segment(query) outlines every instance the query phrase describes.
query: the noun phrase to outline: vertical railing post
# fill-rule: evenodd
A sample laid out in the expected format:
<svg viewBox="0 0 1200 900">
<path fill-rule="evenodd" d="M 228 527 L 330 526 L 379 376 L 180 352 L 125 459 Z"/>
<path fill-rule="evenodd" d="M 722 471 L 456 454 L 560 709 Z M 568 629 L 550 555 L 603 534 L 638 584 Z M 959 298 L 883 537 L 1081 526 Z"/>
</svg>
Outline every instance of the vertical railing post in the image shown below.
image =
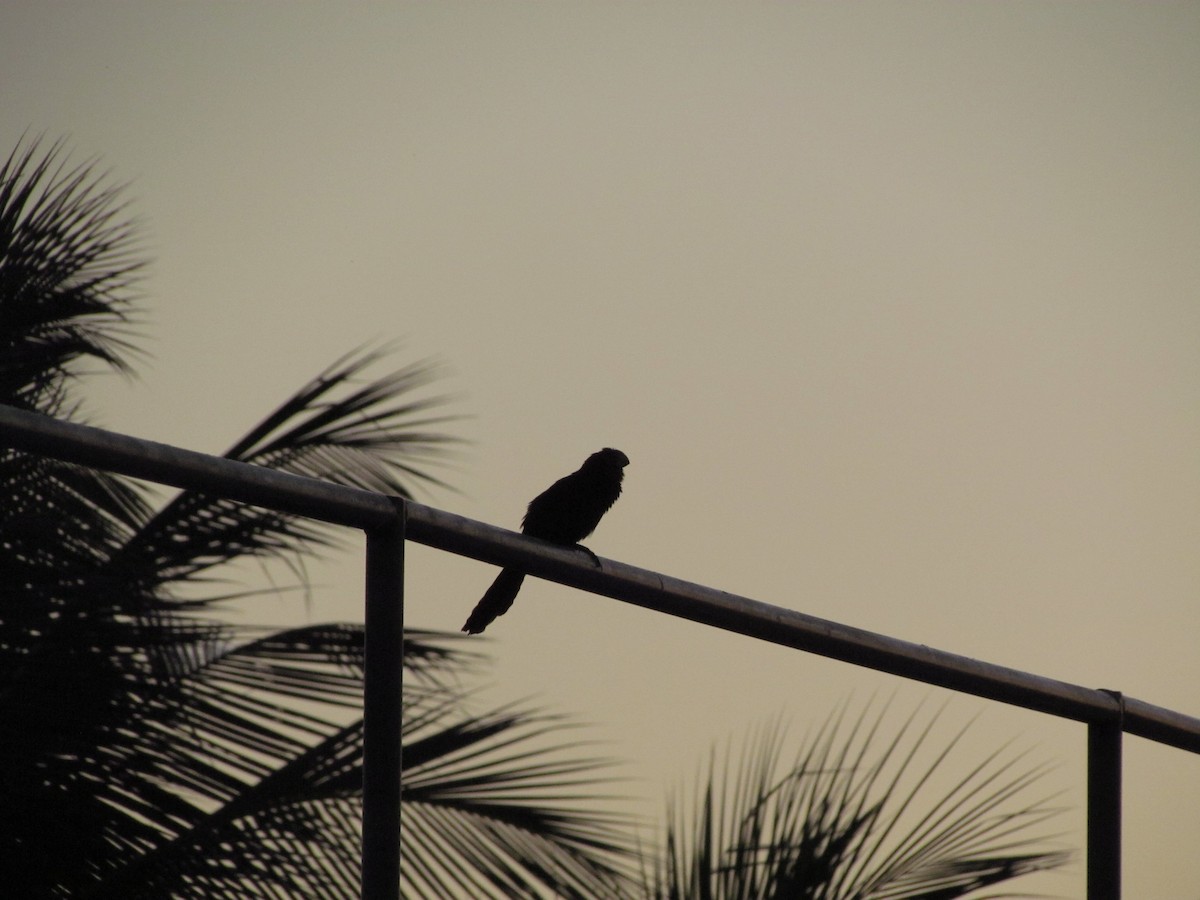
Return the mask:
<svg viewBox="0 0 1200 900">
<path fill-rule="evenodd" d="M 1115 719 L 1103 722 L 1092 722 L 1088 724 L 1087 900 L 1119 900 L 1121 893 L 1122 746 L 1123 732 L 1122 717 L 1119 712 Z M 1107 690 L 1117 701 L 1119 706 L 1123 706 L 1121 694 Z"/>
<path fill-rule="evenodd" d="M 405 534 L 405 511 L 402 501 L 397 501 L 398 515 L 394 523 L 367 531 L 365 642 L 361 897 L 365 900 L 397 900 L 400 895 L 400 833 L 403 646 L 403 594 Z"/>
</svg>

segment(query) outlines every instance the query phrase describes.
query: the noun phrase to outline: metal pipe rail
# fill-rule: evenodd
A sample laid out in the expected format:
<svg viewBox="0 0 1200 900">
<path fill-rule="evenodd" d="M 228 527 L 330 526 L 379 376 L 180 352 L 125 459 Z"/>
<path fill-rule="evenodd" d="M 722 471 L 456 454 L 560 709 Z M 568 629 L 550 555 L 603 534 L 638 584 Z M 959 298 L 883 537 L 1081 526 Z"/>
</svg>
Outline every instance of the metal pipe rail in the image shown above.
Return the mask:
<svg viewBox="0 0 1200 900">
<path fill-rule="evenodd" d="M 1089 726 L 1088 834 L 1088 900 L 1114 900 L 1119 897 L 1121 735 L 1127 733 L 1200 754 L 1200 720 L 1110 691 L 1088 688 L 981 661 L 807 615 L 607 559 L 596 562 L 584 554 L 411 501 L 280 472 L 71 423 L 0 405 L 0 445 L 172 486 L 196 490 L 367 531 L 367 666 L 364 689 L 364 898 L 398 897 L 399 845 L 391 836 L 399 832 L 399 695 L 402 642 L 403 545 L 406 539 L 496 565 L 514 565 L 534 576 L 759 639 L 954 690 L 1085 723 Z"/>
</svg>

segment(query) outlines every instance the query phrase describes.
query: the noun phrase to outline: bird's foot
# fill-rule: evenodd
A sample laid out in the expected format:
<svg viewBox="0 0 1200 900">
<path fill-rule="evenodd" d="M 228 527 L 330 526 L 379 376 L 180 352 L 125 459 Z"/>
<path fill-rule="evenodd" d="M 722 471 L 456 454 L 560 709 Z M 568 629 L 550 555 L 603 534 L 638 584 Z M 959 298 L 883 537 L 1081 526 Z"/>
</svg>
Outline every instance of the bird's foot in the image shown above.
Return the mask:
<svg viewBox="0 0 1200 900">
<path fill-rule="evenodd" d="M 597 568 L 601 568 L 601 562 L 597 555 L 587 547 L 577 542 L 574 546 L 577 550 L 581 551 L 589 556 L 595 564 Z"/>
</svg>

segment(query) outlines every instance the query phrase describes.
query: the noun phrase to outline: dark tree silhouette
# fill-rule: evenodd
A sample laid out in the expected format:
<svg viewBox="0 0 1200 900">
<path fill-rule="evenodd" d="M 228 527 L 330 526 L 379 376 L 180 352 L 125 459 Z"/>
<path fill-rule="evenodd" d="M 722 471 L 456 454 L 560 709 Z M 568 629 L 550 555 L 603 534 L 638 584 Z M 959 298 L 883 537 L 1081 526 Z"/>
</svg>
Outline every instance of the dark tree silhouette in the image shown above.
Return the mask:
<svg viewBox="0 0 1200 900">
<path fill-rule="evenodd" d="M 0 452 L 0 721 L 0 885 L 13 897 L 354 897 L 358 895 L 363 630 L 360 624 L 321 624 L 279 632 L 234 627 L 221 619 L 223 603 L 248 596 L 214 589 L 224 565 L 241 559 L 293 559 L 331 545 L 332 532 L 299 518 L 186 491 L 158 508 L 134 481 L 5 449 Z M 540 892 L 572 897 L 611 895 L 621 881 L 623 840 L 615 819 L 574 809 L 582 784 L 595 779 L 597 761 L 562 755 L 556 721 L 521 709 L 469 715 L 459 679 L 475 658 L 456 647 L 458 636 L 410 630 L 406 635 L 404 896 L 508 897 Z M 37 141 L 12 153 L 0 170 L 0 403 L 83 422 L 78 386 L 89 364 L 131 373 L 135 349 L 134 288 L 140 268 L 135 233 L 113 187 L 88 164 L 68 166 L 61 142 L 41 152 Z M 438 484 L 429 468 L 450 448 L 442 397 L 427 392 L 437 368 L 421 361 L 369 381 L 364 374 L 386 354 L 380 350 L 350 353 L 305 385 L 228 451 L 229 458 L 405 497 L 416 484 Z"/>
</svg>

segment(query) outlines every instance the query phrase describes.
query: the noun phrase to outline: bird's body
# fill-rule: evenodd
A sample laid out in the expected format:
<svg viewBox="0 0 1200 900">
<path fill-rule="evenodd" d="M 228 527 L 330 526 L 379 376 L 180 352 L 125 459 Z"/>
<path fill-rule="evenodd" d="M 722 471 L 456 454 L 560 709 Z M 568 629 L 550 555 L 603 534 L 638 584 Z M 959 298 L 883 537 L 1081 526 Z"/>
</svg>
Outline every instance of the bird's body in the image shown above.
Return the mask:
<svg viewBox="0 0 1200 900">
<path fill-rule="evenodd" d="M 624 468 L 630 461 L 620 450 L 606 448 L 591 455 L 577 471 L 557 481 L 530 502 L 522 523 L 522 532 L 529 536 L 564 545 L 575 545 L 592 533 L 607 510 L 613 505 L 620 495 Z M 493 584 L 475 607 L 463 628 L 468 633 L 481 633 L 493 620 L 511 607 L 523 581 L 524 573 L 519 570 L 507 568 L 501 571 Z"/>
</svg>

